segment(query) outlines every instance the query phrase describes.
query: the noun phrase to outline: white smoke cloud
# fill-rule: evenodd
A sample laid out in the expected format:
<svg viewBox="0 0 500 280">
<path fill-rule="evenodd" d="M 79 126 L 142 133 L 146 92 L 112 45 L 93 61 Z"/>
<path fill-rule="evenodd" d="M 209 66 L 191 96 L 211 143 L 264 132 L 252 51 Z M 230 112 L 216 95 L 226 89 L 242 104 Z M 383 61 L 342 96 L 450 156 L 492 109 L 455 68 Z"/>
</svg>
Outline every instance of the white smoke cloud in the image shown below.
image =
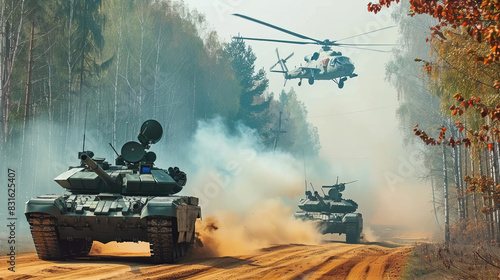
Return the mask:
<svg viewBox="0 0 500 280">
<path fill-rule="evenodd" d="M 243 125 L 238 125 L 235 132 L 231 133 L 224 125 L 221 119 L 217 118 L 207 122 L 203 121 L 199 123 L 198 129 L 191 144 L 189 156 L 196 170 L 189 180 L 190 188 L 193 188 L 193 193 L 200 198 L 204 211 L 211 212 L 217 209 L 228 209 L 246 211 L 258 202 L 266 199 L 286 197 L 292 199 L 302 194 L 304 177 L 302 161 L 297 160 L 287 153 L 279 151 L 271 151 L 264 149 L 257 132 Z"/>
</svg>

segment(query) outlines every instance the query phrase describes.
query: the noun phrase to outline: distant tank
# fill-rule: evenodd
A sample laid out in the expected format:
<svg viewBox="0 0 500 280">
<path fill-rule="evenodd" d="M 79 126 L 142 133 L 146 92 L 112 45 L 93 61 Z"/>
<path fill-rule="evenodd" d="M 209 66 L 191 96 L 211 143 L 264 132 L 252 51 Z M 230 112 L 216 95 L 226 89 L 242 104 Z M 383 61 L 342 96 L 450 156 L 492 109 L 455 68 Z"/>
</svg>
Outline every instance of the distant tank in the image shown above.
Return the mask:
<svg viewBox="0 0 500 280">
<path fill-rule="evenodd" d="M 171 263 L 181 260 L 192 247 L 194 240 L 196 219 L 201 217 L 201 211 L 196 197 L 174 195 L 182 190 L 187 181 L 186 174 L 177 167 L 171 167 L 166 170 L 154 166 L 156 155 L 147 149 L 162 138 L 163 130 L 161 126 L 156 120 L 148 120 L 142 125 L 138 138 L 139 142 L 131 141 L 124 144 L 116 160 L 115 165 L 111 165 L 102 158 L 94 158 L 94 153 L 90 151 L 79 152 L 80 164 L 57 176 L 54 180 L 70 193 L 64 194 L 53 194 L 38 196 L 27 201 L 25 210 L 38 256 L 41 260 L 58 260 L 88 255 L 94 240 L 104 243 L 112 241 L 123 242 L 149 242 L 152 261 L 156 263 Z"/>
<path fill-rule="evenodd" d="M 306 198 L 300 200 L 298 207 L 303 211 L 297 211 L 293 216 L 298 219 L 315 221 L 318 229 L 322 234 L 333 233 L 346 234 L 346 242 L 354 244 L 360 242 L 361 235 L 363 228 L 363 219 L 361 213 L 353 213 L 358 209 L 358 204 L 352 200 L 342 198 L 342 193 L 345 189 L 345 185 L 353 182 L 343 183 L 338 183 L 337 179 L 337 183 L 331 186 L 322 186 L 322 190 L 327 192 L 322 196 L 316 191 L 312 192 L 308 190 L 305 191 Z"/>
</svg>

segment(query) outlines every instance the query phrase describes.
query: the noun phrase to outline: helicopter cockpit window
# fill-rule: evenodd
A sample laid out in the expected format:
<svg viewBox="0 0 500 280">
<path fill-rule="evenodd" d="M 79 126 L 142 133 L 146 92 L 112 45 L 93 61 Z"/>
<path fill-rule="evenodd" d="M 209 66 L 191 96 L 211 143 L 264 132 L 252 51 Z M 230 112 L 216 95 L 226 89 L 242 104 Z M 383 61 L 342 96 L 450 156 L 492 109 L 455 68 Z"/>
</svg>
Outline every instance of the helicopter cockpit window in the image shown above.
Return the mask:
<svg viewBox="0 0 500 280">
<path fill-rule="evenodd" d="M 319 54 L 320 53 L 316 52 L 312 55 L 311 60 L 312 61 L 317 60 L 319 58 Z"/>
<path fill-rule="evenodd" d="M 353 64 L 351 60 L 349 59 L 351 58 L 345 57 L 338 57 L 336 58 L 335 59 L 335 63 L 339 64 L 337 65 L 349 64 Z"/>
</svg>

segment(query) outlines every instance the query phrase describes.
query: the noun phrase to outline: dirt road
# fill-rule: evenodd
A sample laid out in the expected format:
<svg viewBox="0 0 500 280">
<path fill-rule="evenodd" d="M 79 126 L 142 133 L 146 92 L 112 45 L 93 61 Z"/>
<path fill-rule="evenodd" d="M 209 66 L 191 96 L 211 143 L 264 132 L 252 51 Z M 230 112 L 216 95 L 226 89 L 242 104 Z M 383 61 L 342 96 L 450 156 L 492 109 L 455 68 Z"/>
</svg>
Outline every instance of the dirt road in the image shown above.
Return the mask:
<svg viewBox="0 0 500 280">
<path fill-rule="evenodd" d="M 132 279 L 136 278 L 147 279 L 397 279 L 401 274 L 410 250 L 409 246 L 397 246 L 386 243 L 373 243 L 354 245 L 337 242 L 331 242 L 318 245 L 302 245 L 298 244 L 278 245 L 262 249 L 254 254 L 248 255 L 203 258 L 187 260 L 175 265 L 153 265 L 148 263 L 148 258 L 146 252 L 139 252 L 126 254 L 120 253 L 110 255 L 108 251 L 105 255 L 97 253 L 89 257 L 63 262 L 40 261 L 34 253 L 19 254 L 16 259 L 16 272 L 9 272 L 5 256 L 1 258 L 0 269 L 0 279 Z"/>
</svg>

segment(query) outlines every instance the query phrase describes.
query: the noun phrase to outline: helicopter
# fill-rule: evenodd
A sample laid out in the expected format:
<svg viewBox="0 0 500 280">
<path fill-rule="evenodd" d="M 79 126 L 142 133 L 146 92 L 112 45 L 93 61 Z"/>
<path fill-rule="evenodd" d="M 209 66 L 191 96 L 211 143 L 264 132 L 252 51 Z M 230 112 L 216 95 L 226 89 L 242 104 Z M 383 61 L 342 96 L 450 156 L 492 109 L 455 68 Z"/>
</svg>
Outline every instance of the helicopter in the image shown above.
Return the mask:
<svg viewBox="0 0 500 280">
<path fill-rule="evenodd" d="M 359 76 L 354 72 L 355 66 L 351 59 L 340 52 L 332 50 L 332 46 L 357 48 L 362 47 L 372 47 L 393 46 L 393 44 L 357 44 L 337 43 L 338 40 L 319 40 L 306 36 L 297 33 L 245 15 L 235 13 L 233 15 L 244 19 L 258 23 L 263 25 L 297 37 L 305 41 L 280 40 L 274 39 L 256 38 L 236 36 L 231 37 L 235 40 L 247 40 L 271 42 L 306 45 L 311 44 L 321 45 L 320 50 L 304 57 L 306 64 L 302 66 L 289 70 L 286 64 L 287 60 L 295 54 L 292 53 L 282 60 L 276 47 L 276 52 L 278 60 L 274 65 L 270 67 L 270 72 L 282 73 L 285 79 L 284 86 L 287 80 L 295 79 L 299 79 L 298 85 L 301 86 L 303 79 L 307 79 L 309 84 L 313 85 L 316 80 L 333 80 L 341 90 L 347 78 L 353 78 Z M 341 39 L 342 40 L 349 39 L 390 28 L 395 26 L 386 27 Z M 363 48 L 366 50 L 381 52 L 387 52 L 382 50 Z M 279 64 L 280 68 L 276 68 Z"/>
</svg>

